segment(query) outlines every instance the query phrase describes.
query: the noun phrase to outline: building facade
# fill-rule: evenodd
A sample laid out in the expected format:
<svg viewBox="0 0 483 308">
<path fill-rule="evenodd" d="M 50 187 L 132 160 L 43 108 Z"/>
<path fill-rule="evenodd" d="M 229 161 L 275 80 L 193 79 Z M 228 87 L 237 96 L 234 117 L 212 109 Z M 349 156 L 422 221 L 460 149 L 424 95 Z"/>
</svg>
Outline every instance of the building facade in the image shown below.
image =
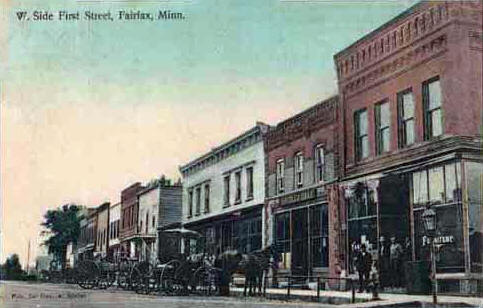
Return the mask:
<svg viewBox="0 0 483 308">
<path fill-rule="evenodd" d="M 265 141 L 267 167 L 266 169 L 267 195 L 265 207 L 264 236 L 266 240 L 265 245 L 275 245 L 277 252 L 277 275 L 287 274 L 309 276 L 328 272 L 330 260 L 329 255 L 330 244 L 329 233 L 329 219 L 328 190 L 337 178 L 337 142 L 338 96 L 328 99 L 280 123 L 268 131 Z"/>
<path fill-rule="evenodd" d="M 81 260 L 92 259 L 94 256 L 94 251 L 96 242 L 97 228 L 97 208 L 88 208 L 84 210 L 84 215 L 80 222 L 80 231 L 79 238 L 77 244 L 76 255 L 76 262 Z"/>
<path fill-rule="evenodd" d="M 139 258 L 139 244 L 138 235 L 139 231 L 138 222 L 138 198 L 137 194 L 144 188 L 138 181 L 121 191 L 121 213 L 120 242 L 121 254 L 130 258 Z"/>
<path fill-rule="evenodd" d="M 334 264 L 342 264 L 347 271 L 354 272 L 353 256 L 364 244 L 377 260 L 383 286 L 402 287 L 407 281 L 390 277 L 404 277 L 404 272 L 413 262 L 429 260 L 429 246 L 421 218 L 422 211 L 430 205 L 437 213 L 437 241 L 439 245 L 437 268 L 438 278 L 454 280 L 481 277 L 481 180 L 482 168 L 481 145 L 482 60 L 481 1 L 435 2 L 419 3 L 334 56 L 338 76 L 341 122 L 339 133 L 340 143 L 341 179 L 339 194 L 334 203 L 339 210 L 332 213 L 331 221 L 339 239 L 331 248 L 337 260 Z M 467 281 L 453 286 L 459 291 Z M 398 244 L 403 253 L 395 253 Z M 334 267 L 330 272 L 337 274 L 338 269 Z"/>
<path fill-rule="evenodd" d="M 145 189 L 141 190 L 138 194 L 139 206 L 139 211 L 138 224 L 140 229 L 139 234 L 141 240 L 140 253 L 141 260 L 147 260 L 154 262 L 165 247 L 159 245 L 159 239 L 161 235 L 158 238 L 158 229 L 162 230 L 173 223 L 181 224 L 181 197 L 182 189 L 180 183 L 173 184 L 163 176 L 159 179 L 154 180 L 147 184 Z"/>
<path fill-rule="evenodd" d="M 119 258 L 120 248 L 119 234 L 120 230 L 121 208 L 121 203 L 110 204 L 109 215 L 109 237 L 107 251 L 108 249 L 108 257 L 112 260 L 116 260 Z"/>
<path fill-rule="evenodd" d="M 109 248 L 108 233 L 109 235 L 109 225 L 110 203 L 108 202 L 102 204 L 97 207 L 97 217 L 96 240 L 96 244 L 94 250 L 94 255 L 97 257 L 103 258 L 107 257 L 107 253 Z"/>
<path fill-rule="evenodd" d="M 214 149 L 180 168 L 183 177 L 182 216 L 182 223 L 187 228 L 199 231 L 205 236 L 206 241 L 205 245 L 214 255 L 230 249 L 237 249 L 241 252 L 247 252 L 262 248 L 262 227 L 265 190 L 264 176 L 265 168 L 263 135 L 268 131 L 268 126 L 258 122 L 256 126 L 230 141 Z"/>
</svg>

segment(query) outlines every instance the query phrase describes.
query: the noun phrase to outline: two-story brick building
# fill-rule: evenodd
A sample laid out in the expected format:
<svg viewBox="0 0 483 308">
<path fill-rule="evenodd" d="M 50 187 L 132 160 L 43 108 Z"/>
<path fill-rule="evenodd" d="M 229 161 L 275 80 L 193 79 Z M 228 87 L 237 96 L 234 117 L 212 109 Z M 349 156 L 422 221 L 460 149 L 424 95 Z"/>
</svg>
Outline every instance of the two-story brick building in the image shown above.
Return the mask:
<svg viewBox="0 0 483 308">
<path fill-rule="evenodd" d="M 121 222 L 119 238 L 120 238 L 120 249 L 122 254 L 131 258 L 139 258 L 139 247 L 136 246 L 139 231 L 138 224 L 138 214 L 139 206 L 137 194 L 144 188 L 138 181 L 121 191 Z"/>
<path fill-rule="evenodd" d="M 262 211 L 265 194 L 265 184 L 264 180 L 265 164 L 263 136 L 268 131 L 268 126 L 262 123 L 258 123 L 255 127 L 214 149 L 202 156 L 179 168 L 183 176 L 183 202 L 182 223 L 187 228 L 199 231 L 206 239 L 206 247 L 212 253 L 217 254 L 230 249 L 237 249 L 243 253 L 262 248 Z"/>
<path fill-rule="evenodd" d="M 278 275 L 288 274 L 305 276 L 321 274 L 328 271 L 330 242 L 329 235 L 329 216 L 328 195 L 329 185 L 336 180 L 337 153 L 338 149 L 337 142 L 338 97 L 336 96 L 319 103 L 312 107 L 278 124 L 269 130 L 265 140 L 267 163 L 266 173 L 267 193 L 265 212 L 264 232 L 266 241 L 264 245 L 274 245 L 278 253 Z"/>
<path fill-rule="evenodd" d="M 334 56 L 338 76 L 341 122 L 339 133 L 342 182 L 338 201 L 340 213 L 333 213 L 334 227 L 345 241 L 339 241 L 331 248 L 347 270 L 353 272 L 352 255 L 364 243 L 378 260 L 383 286 L 402 286 L 405 282 L 390 277 L 403 277 L 403 266 L 397 267 L 395 262 L 386 263 L 384 251 L 391 247 L 387 244 L 391 238 L 405 249 L 399 264 L 428 259 L 428 246 L 420 215 L 428 205 L 436 209 L 437 217 L 437 240 L 444 240 L 438 255 L 437 268 L 438 278 L 461 279 L 481 276 L 481 189 L 479 185 L 482 172 L 481 142 L 482 104 L 482 1 L 420 2 Z"/>
</svg>

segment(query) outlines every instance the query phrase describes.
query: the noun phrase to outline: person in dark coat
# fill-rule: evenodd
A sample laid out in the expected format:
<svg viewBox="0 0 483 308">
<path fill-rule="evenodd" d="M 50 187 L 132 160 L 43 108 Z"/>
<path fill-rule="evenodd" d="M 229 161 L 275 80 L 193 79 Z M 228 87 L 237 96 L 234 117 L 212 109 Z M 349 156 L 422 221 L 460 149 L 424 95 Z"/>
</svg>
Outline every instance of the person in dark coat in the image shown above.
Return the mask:
<svg viewBox="0 0 483 308">
<path fill-rule="evenodd" d="M 388 279 L 389 273 L 389 247 L 387 244 L 384 236 L 381 236 L 379 240 L 379 262 L 380 282 L 381 287 L 385 287 L 389 285 L 389 277 Z"/>
<path fill-rule="evenodd" d="M 359 292 L 363 292 L 363 290 L 367 290 L 366 286 L 368 281 L 369 275 L 371 268 L 372 262 L 372 258 L 370 254 L 366 251 L 366 247 L 363 243 L 363 245 L 361 245 L 361 250 L 358 252 L 356 260 L 356 268 L 358 272 L 359 278 Z"/>
</svg>

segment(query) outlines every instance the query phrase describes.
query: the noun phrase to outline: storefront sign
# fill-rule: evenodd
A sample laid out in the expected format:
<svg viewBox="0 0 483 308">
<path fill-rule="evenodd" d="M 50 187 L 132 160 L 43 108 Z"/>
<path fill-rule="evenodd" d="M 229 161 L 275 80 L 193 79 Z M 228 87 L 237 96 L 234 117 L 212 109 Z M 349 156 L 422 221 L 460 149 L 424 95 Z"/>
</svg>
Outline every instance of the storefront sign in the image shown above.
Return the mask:
<svg viewBox="0 0 483 308">
<path fill-rule="evenodd" d="M 434 242 L 436 244 L 451 244 L 455 242 L 454 236 L 452 235 L 448 235 L 450 236 L 441 236 L 435 237 Z"/>
<path fill-rule="evenodd" d="M 291 194 L 280 198 L 280 205 L 284 206 L 292 203 L 305 201 L 307 200 L 316 198 L 317 194 L 317 193 L 316 189 L 309 189 L 307 190 L 306 190 Z"/>
</svg>

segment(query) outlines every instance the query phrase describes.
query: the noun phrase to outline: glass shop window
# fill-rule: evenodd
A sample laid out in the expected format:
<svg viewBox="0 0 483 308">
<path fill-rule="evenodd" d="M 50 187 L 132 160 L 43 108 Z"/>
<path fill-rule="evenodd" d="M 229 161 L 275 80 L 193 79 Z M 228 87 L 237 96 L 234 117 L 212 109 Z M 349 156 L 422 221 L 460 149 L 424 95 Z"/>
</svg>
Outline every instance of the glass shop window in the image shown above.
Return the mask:
<svg viewBox="0 0 483 308">
<path fill-rule="evenodd" d="M 290 237 L 290 212 L 280 214 L 276 215 L 275 220 L 275 232 L 276 246 L 278 254 L 279 254 L 278 259 L 279 262 L 278 267 L 281 269 L 290 269 L 291 260 Z"/>
<path fill-rule="evenodd" d="M 413 203 L 416 207 L 424 205 L 428 203 L 437 204 L 456 202 L 461 200 L 461 195 L 460 182 L 461 176 L 460 167 L 460 163 L 450 163 L 445 165 L 431 168 L 413 173 L 412 178 Z"/>
</svg>

